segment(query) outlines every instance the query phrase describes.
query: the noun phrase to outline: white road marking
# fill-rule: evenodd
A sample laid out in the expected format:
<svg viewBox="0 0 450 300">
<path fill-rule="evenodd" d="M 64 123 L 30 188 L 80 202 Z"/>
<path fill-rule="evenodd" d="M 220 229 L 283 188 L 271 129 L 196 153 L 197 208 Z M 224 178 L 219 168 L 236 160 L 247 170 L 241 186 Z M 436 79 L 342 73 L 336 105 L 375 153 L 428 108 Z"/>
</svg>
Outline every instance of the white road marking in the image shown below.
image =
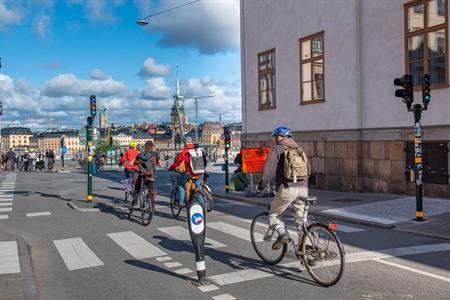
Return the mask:
<svg viewBox="0 0 450 300">
<path fill-rule="evenodd" d="M 330 209 L 328 210 L 321 211 L 324 213 L 352 218 L 355 219 L 371 221 L 379 223 L 388 225 L 395 224 L 398 222 L 393 220 L 382 218 L 365 215 L 353 213 L 346 211 L 343 209 Z"/>
<path fill-rule="evenodd" d="M 172 260 L 172 258 L 168 256 L 164 256 L 162 257 L 157 257 L 156 260 L 160 262 L 164 262 L 167 261 Z"/>
<path fill-rule="evenodd" d="M 26 217 L 30 217 L 43 216 L 48 216 L 52 214 L 49 212 L 35 212 L 33 213 L 26 213 Z"/>
<path fill-rule="evenodd" d="M 229 224 L 222 222 L 209 222 L 208 224 L 207 222 L 207 227 L 211 228 L 218 231 L 237 237 L 246 241 L 251 241 L 250 232 L 250 228 L 243 228 Z"/>
<path fill-rule="evenodd" d="M 163 264 L 168 268 L 173 268 L 177 267 L 182 266 L 182 264 L 178 262 L 167 262 Z"/>
<path fill-rule="evenodd" d="M 9 196 L 7 197 L 1 197 L 0 195 L 0 201 L 13 201 L 13 197 Z"/>
<path fill-rule="evenodd" d="M 183 275 L 188 274 L 193 272 L 193 271 L 187 268 L 183 268 L 183 269 L 176 270 L 174 271 L 176 274 Z"/>
<path fill-rule="evenodd" d="M 9 216 L 7 215 L 0 215 L 0 220 L 9 219 Z"/>
<path fill-rule="evenodd" d="M 0 206 L 12 206 L 13 205 L 12 201 L 11 203 L 0 203 Z"/>
<path fill-rule="evenodd" d="M 229 294 L 224 294 L 220 295 L 212 297 L 212 299 L 217 300 L 235 300 L 236 298 Z"/>
<path fill-rule="evenodd" d="M 366 251 L 347 254 L 345 258 L 346 263 L 352 263 L 368 261 L 377 261 L 381 259 L 405 256 L 425 253 L 429 253 L 446 251 L 450 251 L 450 244 L 444 243 L 439 244 L 423 245 L 387 249 L 376 251 Z M 264 278 L 276 275 L 272 269 L 266 268 L 261 268 L 257 269 L 248 269 L 210 276 L 209 278 L 217 284 L 222 286 Z M 293 262 L 285 263 L 278 266 L 285 268 L 300 267 L 300 261 L 294 261 Z M 332 264 L 336 262 L 330 261 L 329 264 Z M 285 270 L 281 269 L 281 271 L 289 271 Z M 301 269 L 305 269 L 302 266 Z"/>
<path fill-rule="evenodd" d="M 12 211 L 12 208 L 0 208 L 0 212 L 8 212 Z"/>
<path fill-rule="evenodd" d="M 180 226 L 173 226 L 169 227 L 162 227 L 157 229 L 177 240 L 179 240 L 187 243 L 191 245 L 192 245 L 192 241 L 190 239 L 190 235 L 188 230 Z M 225 247 L 227 246 L 217 241 L 207 238 L 205 238 L 205 247 L 210 248 L 220 248 Z"/>
<path fill-rule="evenodd" d="M 212 284 L 209 284 L 207 285 L 202 286 L 200 284 L 198 287 L 199 290 L 205 293 L 207 292 L 214 291 L 219 289 L 216 285 Z"/>
<path fill-rule="evenodd" d="M 337 223 L 336 230 L 339 231 L 348 233 L 361 232 L 366 231 L 366 230 L 361 228 L 345 225 Z"/>
<path fill-rule="evenodd" d="M 71 238 L 69 239 L 55 240 L 53 241 L 60 255 L 65 263 L 69 271 L 80 269 L 94 267 L 104 265 L 104 264 L 95 254 L 81 238 Z"/>
<path fill-rule="evenodd" d="M 0 244 L 0 274 L 9 274 L 20 273 L 20 267 L 18 251 L 17 241 L 2 241 Z"/>
<path fill-rule="evenodd" d="M 153 245 L 132 231 L 127 232 L 111 233 L 107 235 L 123 249 L 136 259 L 142 259 L 155 257 L 160 256 L 164 256 L 168 254 L 157 247 Z"/>
</svg>

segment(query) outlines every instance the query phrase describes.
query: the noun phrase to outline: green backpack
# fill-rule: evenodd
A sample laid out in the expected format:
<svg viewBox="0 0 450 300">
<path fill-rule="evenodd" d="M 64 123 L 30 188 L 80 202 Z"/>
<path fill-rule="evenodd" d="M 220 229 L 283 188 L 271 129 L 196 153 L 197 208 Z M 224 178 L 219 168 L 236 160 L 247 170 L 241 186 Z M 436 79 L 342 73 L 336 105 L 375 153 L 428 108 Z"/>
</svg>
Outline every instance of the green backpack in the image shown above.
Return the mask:
<svg viewBox="0 0 450 300">
<path fill-rule="evenodd" d="M 295 182 L 299 179 L 303 178 L 308 177 L 308 160 L 306 155 L 302 149 L 286 147 L 284 153 L 284 177 L 289 180 L 293 180 Z"/>
</svg>

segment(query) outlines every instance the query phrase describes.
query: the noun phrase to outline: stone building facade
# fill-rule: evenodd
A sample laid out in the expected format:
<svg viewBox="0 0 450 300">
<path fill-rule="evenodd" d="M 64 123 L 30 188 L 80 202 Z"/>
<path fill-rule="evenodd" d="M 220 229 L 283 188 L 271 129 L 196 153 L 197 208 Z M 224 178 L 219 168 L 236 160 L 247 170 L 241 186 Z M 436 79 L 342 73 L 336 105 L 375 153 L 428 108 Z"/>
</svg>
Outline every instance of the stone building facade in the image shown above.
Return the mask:
<svg viewBox="0 0 450 300">
<path fill-rule="evenodd" d="M 415 185 L 409 182 L 405 172 L 414 165 L 412 149 L 414 118 L 400 99 L 395 97 L 394 79 L 406 73 L 413 74 L 417 86 L 414 93 L 415 103 L 422 103 L 420 83 L 423 73 L 430 73 L 432 80 L 430 105 L 422 117 L 424 148 L 424 191 L 427 196 L 450 197 L 450 186 L 448 181 L 450 136 L 449 39 L 449 0 L 388 0 L 370 1 L 348 0 L 322 1 L 292 0 L 241 0 L 241 23 L 242 103 L 243 125 L 242 142 L 245 147 L 266 146 L 271 144 L 270 131 L 282 124 L 295 130 L 294 137 L 305 150 L 312 163 L 312 185 L 318 188 L 343 191 L 414 194 Z"/>
</svg>

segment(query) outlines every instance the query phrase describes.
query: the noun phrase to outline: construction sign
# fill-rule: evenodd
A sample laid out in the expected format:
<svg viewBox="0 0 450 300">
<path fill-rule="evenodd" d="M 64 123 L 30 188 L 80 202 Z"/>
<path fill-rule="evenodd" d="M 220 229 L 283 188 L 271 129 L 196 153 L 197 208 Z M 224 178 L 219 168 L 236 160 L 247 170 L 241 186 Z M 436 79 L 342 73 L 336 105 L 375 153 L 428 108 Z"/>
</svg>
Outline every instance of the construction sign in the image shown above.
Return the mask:
<svg viewBox="0 0 450 300">
<path fill-rule="evenodd" d="M 263 171 L 264 165 L 269 153 L 272 150 L 269 148 L 243 148 L 242 151 L 242 168 L 244 173 L 258 173 Z"/>
</svg>

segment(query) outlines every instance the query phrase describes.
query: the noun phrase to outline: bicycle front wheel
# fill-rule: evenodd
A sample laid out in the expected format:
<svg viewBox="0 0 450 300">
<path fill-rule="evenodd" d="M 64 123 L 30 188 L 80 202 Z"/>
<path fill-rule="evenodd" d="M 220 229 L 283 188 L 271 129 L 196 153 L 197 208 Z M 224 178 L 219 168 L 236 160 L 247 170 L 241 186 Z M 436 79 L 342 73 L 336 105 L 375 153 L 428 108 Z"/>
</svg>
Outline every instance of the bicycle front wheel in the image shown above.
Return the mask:
<svg viewBox="0 0 450 300">
<path fill-rule="evenodd" d="M 172 189 L 170 200 L 171 211 L 174 217 L 178 217 L 181 211 L 181 207 L 179 207 L 178 192 L 178 188 L 176 187 Z"/>
<path fill-rule="evenodd" d="M 141 217 L 142 223 L 144 226 L 148 226 L 151 222 L 153 218 L 154 214 L 154 202 L 151 195 L 147 192 L 144 198 L 144 206 L 141 210 Z"/>
<path fill-rule="evenodd" d="M 284 257 L 286 253 L 287 249 L 287 244 L 283 244 L 283 246 L 278 250 L 274 250 L 272 247 L 279 235 L 277 231 L 270 228 L 268 214 L 268 212 L 264 212 L 257 215 L 252 221 L 250 231 L 252 244 L 257 254 L 264 262 L 274 265 L 280 262 Z"/>
<path fill-rule="evenodd" d="M 303 234 L 300 248 L 302 253 L 306 253 L 302 257 L 305 263 L 307 271 L 316 282 L 323 286 L 331 286 L 336 284 L 341 278 L 343 274 L 345 262 L 343 246 L 342 244 L 334 232 L 329 229 L 327 225 L 319 223 L 313 223 L 307 227 L 308 234 Z"/>
<path fill-rule="evenodd" d="M 205 204 L 206 204 L 206 208 L 207 212 L 211 212 L 213 209 L 213 200 L 211 192 L 209 188 L 204 187 L 203 191 Z"/>
</svg>

